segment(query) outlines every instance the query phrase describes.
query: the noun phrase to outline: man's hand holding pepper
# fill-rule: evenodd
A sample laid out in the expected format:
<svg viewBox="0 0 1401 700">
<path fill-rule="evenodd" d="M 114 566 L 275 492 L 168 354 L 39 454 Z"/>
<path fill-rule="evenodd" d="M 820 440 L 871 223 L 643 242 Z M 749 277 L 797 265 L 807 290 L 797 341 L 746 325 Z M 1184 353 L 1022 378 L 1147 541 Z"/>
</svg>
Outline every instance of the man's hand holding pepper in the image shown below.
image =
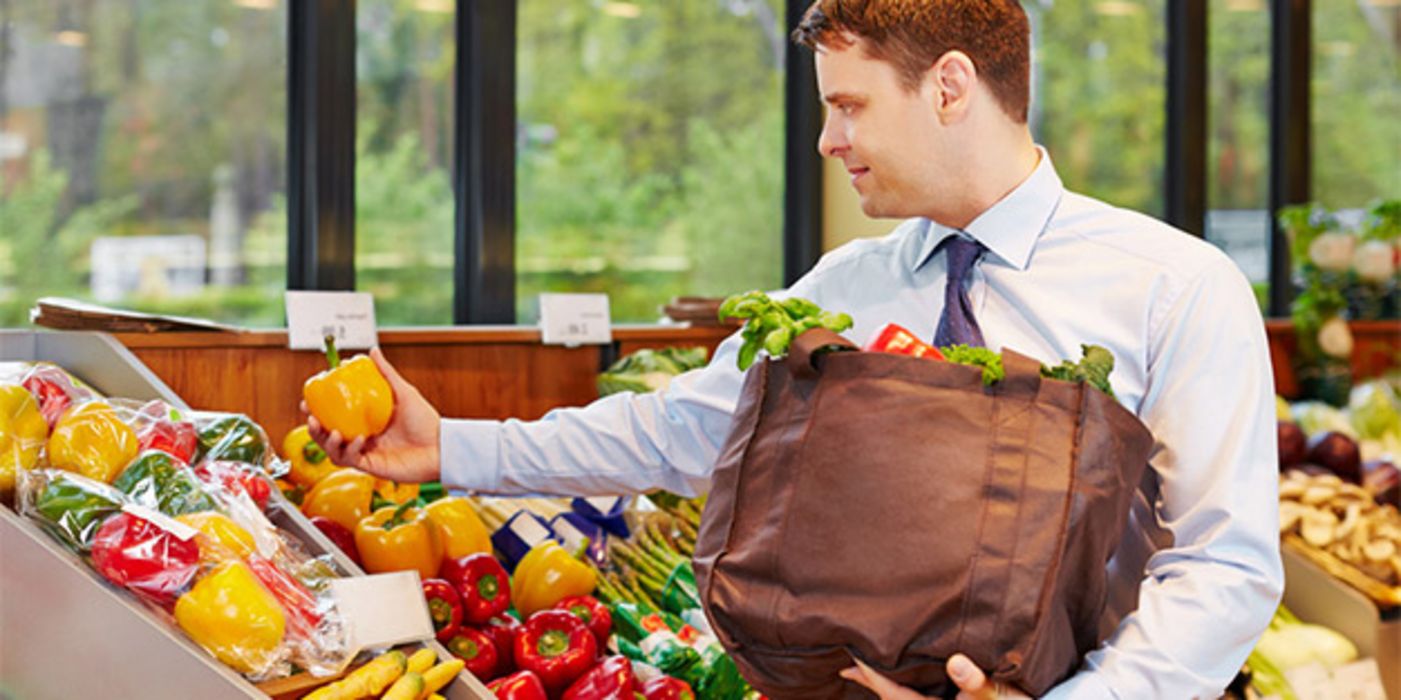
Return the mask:
<svg viewBox="0 0 1401 700">
<path fill-rule="evenodd" d="M 1015 700 L 1029 698 L 1026 694 L 992 681 L 964 654 L 956 654 L 947 661 L 946 672 L 960 690 L 955 700 Z M 842 677 L 865 687 L 874 693 L 882 700 L 925 700 L 925 696 L 909 688 L 901 686 L 880 674 L 859 660 L 854 659 L 856 665 L 841 672 Z"/>
<path fill-rule="evenodd" d="M 370 351 L 370 356 L 393 390 L 395 404 L 392 418 L 384 431 L 375 436 L 361 437 L 347 442 L 338 431 L 327 431 L 315 417 L 310 415 L 304 401 L 300 407 L 308 415 L 307 424 L 310 435 L 325 451 L 334 464 L 351 466 L 376 476 L 399 482 L 415 483 L 439 479 L 440 470 L 439 435 L 441 416 L 412 384 L 408 383 L 386 359 L 377 346 Z"/>
</svg>

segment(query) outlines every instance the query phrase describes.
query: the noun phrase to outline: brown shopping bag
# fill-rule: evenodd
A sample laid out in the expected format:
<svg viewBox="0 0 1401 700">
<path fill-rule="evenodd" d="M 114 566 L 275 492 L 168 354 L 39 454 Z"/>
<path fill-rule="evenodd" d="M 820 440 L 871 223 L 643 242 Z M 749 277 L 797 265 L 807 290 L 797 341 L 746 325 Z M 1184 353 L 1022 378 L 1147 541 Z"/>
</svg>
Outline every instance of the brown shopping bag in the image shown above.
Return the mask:
<svg viewBox="0 0 1401 700">
<path fill-rule="evenodd" d="M 1042 379 L 1039 362 L 1011 351 L 1003 352 L 1007 378 L 985 389 L 979 368 L 898 355 L 864 352 L 832 352 L 811 361 L 814 348 L 849 342 L 828 331 L 810 331 L 796 340 L 788 360 L 760 362 L 747 375 L 730 436 L 717 464 L 694 558 L 704 608 L 720 639 L 754 687 L 771 698 L 869 698 L 871 693 L 837 676 L 855 655 L 900 683 L 936 696 L 957 693 L 943 670 L 948 656 L 962 651 L 994 678 L 1037 696 L 1074 672 L 1082 656 L 1097 645 L 1100 616 L 1107 601 L 1106 564 L 1115 550 L 1154 440 L 1147 429 L 1116 401 L 1087 385 Z"/>
</svg>

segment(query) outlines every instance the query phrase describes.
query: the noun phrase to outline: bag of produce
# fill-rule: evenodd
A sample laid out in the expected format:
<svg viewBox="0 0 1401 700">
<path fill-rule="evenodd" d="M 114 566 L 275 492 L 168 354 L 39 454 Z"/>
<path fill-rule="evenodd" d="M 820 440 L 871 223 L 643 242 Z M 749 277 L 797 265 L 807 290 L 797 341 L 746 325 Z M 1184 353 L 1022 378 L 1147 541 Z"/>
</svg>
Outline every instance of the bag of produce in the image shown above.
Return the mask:
<svg viewBox="0 0 1401 700">
<path fill-rule="evenodd" d="M 782 312 L 806 317 L 778 328 L 744 332 L 751 362 L 760 346 L 780 360 L 758 358 L 745 380 L 731 430 L 716 467 L 695 552 L 696 587 L 714 631 L 753 687 L 771 698 L 865 698 L 867 691 L 838 677 L 855 656 L 895 681 L 931 696 L 954 691 L 943 664 L 955 652 L 965 653 L 993 679 L 1039 695 L 1070 675 L 1099 641 L 1100 614 L 1107 600 L 1106 562 L 1115 550 L 1154 442 L 1144 424 L 1105 393 L 1107 370 L 1091 346 L 1084 362 L 1049 368 L 1009 349 L 1000 355 L 960 346 L 940 349 L 948 361 L 884 352 L 863 352 L 830 329 L 842 321 L 786 301 Z"/>
</svg>

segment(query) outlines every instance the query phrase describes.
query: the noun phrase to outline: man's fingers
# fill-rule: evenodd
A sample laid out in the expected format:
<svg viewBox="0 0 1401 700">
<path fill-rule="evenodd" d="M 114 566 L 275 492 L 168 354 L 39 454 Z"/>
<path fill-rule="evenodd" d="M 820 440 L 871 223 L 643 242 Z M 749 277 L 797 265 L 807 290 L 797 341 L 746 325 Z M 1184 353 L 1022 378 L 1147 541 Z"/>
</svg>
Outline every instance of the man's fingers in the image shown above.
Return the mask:
<svg viewBox="0 0 1401 700">
<path fill-rule="evenodd" d="M 956 654 L 947 661 L 946 671 L 951 679 L 960 690 L 957 700 L 996 700 L 997 696 L 996 686 L 988 681 L 984 672 L 966 656 L 962 654 Z"/>
<path fill-rule="evenodd" d="M 362 453 L 365 446 L 366 440 L 365 436 L 361 436 L 344 445 L 344 457 L 346 460 L 343 464 L 347 466 L 351 466 L 360 467 L 362 462 Z M 340 434 L 336 433 L 337 437 Z"/>
<path fill-rule="evenodd" d="M 411 386 L 386 359 L 379 346 L 375 346 L 370 349 L 370 356 L 380 371 L 395 389 L 397 393 L 400 386 Z"/>
<path fill-rule="evenodd" d="M 857 666 L 842 671 L 840 675 L 844 678 L 862 685 L 876 694 L 883 700 L 924 700 L 924 697 L 915 691 L 893 682 L 858 659 L 852 658 Z"/>
</svg>

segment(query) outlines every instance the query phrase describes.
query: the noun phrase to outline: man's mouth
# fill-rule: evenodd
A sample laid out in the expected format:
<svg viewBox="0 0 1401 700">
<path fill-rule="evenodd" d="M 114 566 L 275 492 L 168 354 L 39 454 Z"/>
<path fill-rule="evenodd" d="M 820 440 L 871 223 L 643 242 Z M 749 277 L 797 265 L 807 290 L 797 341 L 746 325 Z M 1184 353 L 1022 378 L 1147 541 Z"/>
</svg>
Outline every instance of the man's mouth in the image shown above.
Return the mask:
<svg viewBox="0 0 1401 700">
<path fill-rule="evenodd" d="M 863 167 L 848 167 L 847 169 L 852 183 L 854 186 L 861 177 L 869 172 L 869 168 Z"/>
</svg>

